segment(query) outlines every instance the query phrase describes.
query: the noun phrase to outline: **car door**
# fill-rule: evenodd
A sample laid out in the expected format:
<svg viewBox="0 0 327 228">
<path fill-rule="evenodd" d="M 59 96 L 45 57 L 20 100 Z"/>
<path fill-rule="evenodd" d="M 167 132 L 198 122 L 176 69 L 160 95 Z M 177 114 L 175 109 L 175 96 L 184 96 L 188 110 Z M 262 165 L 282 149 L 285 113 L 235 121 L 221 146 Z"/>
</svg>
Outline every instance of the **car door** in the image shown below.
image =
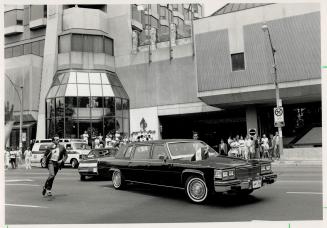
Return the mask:
<svg viewBox="0 0 327 228">
<path fill-rule="evenodd" d="M 149 161 L 148 175 L 151 183 L 160 185 L 171 186 L 176 186 L 179 184 L 179 180 L 180 178 L 178 174 L 174 169 L 173 163 L 172 163 L 168 152 L 167 149 L 164 144 L 154 144 L 152 149 L 151 158 Z"/>
<path fill-rule="evenodd" d="M 131 157 L 128 167 L 129 171 L 129 176 L 131 181 L 134 181 L 148 183 L 149 181 L 148 172 L 145 171 L 148 169 L 151 147 L 151 145 L 149 144 L 141 145 L 143 144 L 139 144 L 135 146 L 134 152 Z"/>
</svg>

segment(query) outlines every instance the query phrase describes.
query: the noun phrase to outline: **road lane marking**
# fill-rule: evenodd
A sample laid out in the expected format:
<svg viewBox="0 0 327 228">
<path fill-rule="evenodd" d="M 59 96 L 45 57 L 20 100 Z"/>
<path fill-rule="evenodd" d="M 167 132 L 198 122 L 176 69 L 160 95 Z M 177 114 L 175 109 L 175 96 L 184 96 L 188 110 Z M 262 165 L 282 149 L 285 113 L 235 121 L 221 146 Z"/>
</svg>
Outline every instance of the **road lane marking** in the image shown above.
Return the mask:
<svg viewBox="0 0 327 228">
<path fill-rule="evenodd" d="M 287 192 L 285 193 L 292 194 L 312 194 L 315 195 L 313 194 L 321 195 L 324 193 L 316 192 Z"/>
<path fill-rule="evenodd" d="M 21 207 L 36 208 L 48 208 L 46 207 L 33 205 L 29 205 L 17 204 L 5 204 L 5 206 L 8 206 Z"/>
<path fill-rule="evenodd" d="M 35 186 L 39 187 L 42 185 L 25 184 L 6 184 L 6 186 Z"/>
<path fill-rule="evenodd" d="M 11 182 L 31 182 L 34 180 L 28 179 L 15 179 L 13 180 L 5 180 L 6 183 Z"/>
<path fill-rule="evenodd" d="M 276 180 L 276 183 L 322 183 L 322 180 Z"/>
</svg>

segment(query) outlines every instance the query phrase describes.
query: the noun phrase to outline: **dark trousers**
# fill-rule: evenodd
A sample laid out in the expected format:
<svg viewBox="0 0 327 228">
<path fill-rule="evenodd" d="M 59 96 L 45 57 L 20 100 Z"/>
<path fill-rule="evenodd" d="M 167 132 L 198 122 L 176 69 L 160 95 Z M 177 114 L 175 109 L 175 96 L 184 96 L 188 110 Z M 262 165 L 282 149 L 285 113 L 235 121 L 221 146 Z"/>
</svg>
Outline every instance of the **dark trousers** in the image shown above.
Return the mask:
<svg viewBox="0 0 327 228">
<path fill-rule="evenodd" d="M 16 158 L 10 158 L 10 163 L 12 167 L 12 169 L 18 168 L 17 167 Z"/>
<path fill-rule="evenodd" d="M 48 165 L 49 174 L 48 178 L 45 183 L 45 186 L 44 186 L 47 190 L 51 190 L 52 188 L 53 182 L 57 173 L 59 169 L 59 167 L 58 162 L 55 162 L 50 160 L 49 164 Z"/>
</svg>

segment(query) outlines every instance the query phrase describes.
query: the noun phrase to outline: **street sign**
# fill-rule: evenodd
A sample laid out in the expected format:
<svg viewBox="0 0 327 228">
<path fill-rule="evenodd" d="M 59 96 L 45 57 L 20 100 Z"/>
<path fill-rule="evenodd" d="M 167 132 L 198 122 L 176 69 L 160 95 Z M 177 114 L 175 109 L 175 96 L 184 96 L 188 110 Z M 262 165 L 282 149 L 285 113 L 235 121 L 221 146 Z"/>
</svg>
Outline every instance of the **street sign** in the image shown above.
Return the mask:
<svg viewBox="0 0 327 228">
<path fill-rule="evenodd" d="M 255 136 L 256 134 L 256 129 L 254 128 L 250 129 L 249 130 L 249 135 L 251 136 Z"/>
<path fill-rule="evenodd" d="M 284 122 L 284 112 L 283 107 L 277 107 L 275 108 L 274 109 L 274 119 L 275 127 L 283 127 L 285 125 Z"/>
<path fill-rule="evenodd" d="M 26 142 L 26 132 L 22 132 L 22 141 L 25 142 Z"/>
</svg>

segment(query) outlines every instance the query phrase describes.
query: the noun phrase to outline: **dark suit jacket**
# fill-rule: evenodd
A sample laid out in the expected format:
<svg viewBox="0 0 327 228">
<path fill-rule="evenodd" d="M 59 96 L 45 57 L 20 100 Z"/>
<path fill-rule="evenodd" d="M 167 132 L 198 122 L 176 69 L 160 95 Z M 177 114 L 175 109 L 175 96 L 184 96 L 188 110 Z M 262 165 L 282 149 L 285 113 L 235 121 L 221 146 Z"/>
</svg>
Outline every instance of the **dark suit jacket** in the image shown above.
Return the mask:
<svg viewBox="0 0 327 228">
<path fill-rule="evenodd" d="M 61 169 L 64 165 L 65 161 L 66 161 L 68 156 L 65 147 L 59 144 L 57 145 L 59 148 L 59 154 L 58 161 L 61 160 L 63 161 L 60 165 L 59 169 L 60 167 Z M 52 154 L 51 152 L 53 148 L 49 148 L 45 151 L 44 156 L 46 159 L 46 165 L 47 167 L 51 158 Z"/>
</svg>

